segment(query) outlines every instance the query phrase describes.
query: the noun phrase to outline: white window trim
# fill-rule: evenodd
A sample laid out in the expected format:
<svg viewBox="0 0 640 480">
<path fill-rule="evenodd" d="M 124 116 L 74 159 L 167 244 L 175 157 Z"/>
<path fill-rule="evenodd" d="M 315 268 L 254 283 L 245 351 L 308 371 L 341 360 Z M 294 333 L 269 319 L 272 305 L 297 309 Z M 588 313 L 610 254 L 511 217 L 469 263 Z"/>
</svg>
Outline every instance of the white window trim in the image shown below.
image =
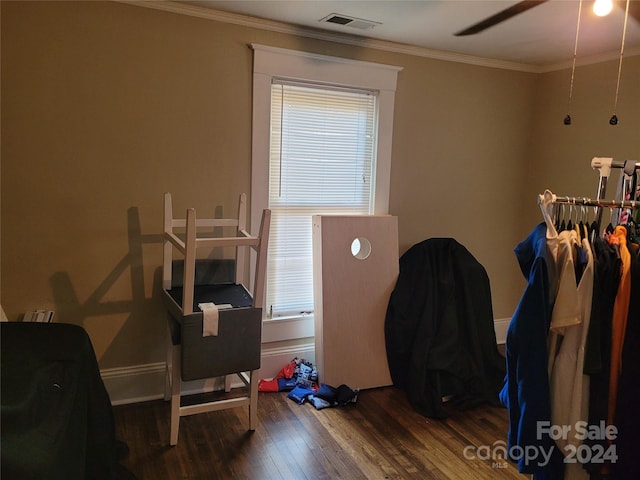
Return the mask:
<svg viewBox="0 0 640 480">
<path fill-rule="evenodd" d="M 389 200 L 394 104 L 397 76 L 402 67 L 360 61 L 255 44 L 251 44 L 254 53 L 253 68 L 252 160 L 251 201 L 251 213 L 252 231 L 258 231 L 262 211 L 268 204 L 269 153 L 270 141 L 270 94 L 273 77 L 378 91 L 378 126 L 376 166 L 374 174 L 375 187 L 374 214 L 388 214 Z M 276 323 L 281 320 L 265 320 L 263 335 L 263 342 L 282 340 L 282 328 L 268 328 L 268 323 Z M 296 329 L 299 333 L 295 337 L 313 336 L 313 316 L 307 316 L 300 319 L 301 325 Z"/>
</svg>

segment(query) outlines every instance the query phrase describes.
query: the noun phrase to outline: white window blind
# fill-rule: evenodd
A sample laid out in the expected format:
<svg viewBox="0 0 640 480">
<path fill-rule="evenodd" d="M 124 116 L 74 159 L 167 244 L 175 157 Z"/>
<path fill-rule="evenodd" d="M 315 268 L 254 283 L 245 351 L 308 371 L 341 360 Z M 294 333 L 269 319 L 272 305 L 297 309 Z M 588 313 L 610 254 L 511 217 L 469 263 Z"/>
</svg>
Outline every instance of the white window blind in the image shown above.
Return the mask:
<svg viewBox="0 0 640 480">
<path fill-rule="evenodd" d="M 312 214 L 371 214 L 373 210 L 377 115 L 375 92 L 308 85 L 278 80 L 274 80 L 271 89 L 271 121 L 269 167 L 269 207 L 272 211 L 271 235 L 269 245 L 266 302 L 269 316 L 273 318 L 297 316 L 313 312 L 312 231 Z"/>
</svg>

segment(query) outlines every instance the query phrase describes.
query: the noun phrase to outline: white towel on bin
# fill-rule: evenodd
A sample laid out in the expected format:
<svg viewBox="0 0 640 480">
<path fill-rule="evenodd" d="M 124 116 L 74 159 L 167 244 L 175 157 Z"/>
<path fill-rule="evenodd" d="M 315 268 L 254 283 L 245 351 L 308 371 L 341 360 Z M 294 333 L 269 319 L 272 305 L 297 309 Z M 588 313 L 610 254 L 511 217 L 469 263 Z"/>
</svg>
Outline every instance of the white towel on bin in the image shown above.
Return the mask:
<svg viewBox="0 0 640 480">
<path fill-rule="evenodd" d="M 207 303 L 199 303 L 198 306 L 202 310 L 203 314 L 203 328 L 202 335 L 203 337 L 212 336 L 218 336 L 219 310 L 216 304 L 212 302 Z"/>
</svg>

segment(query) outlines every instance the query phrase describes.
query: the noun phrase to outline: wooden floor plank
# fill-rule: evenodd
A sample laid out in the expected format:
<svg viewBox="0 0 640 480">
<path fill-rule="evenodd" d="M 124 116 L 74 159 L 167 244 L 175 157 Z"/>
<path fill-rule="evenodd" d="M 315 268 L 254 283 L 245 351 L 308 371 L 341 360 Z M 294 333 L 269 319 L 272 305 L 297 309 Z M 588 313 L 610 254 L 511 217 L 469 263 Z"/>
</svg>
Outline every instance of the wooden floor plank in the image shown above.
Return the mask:
<svg viewBox="0 0 640 480">
<path fill-rule="evenodd" d="M 337 440 L 336 438 L 332 436 L 322 423 L 318 419 L 318 414 L 324 414 L 326 409 L 319 412 L 317 412 L 308 405 L 296 405 L 292 403 L 285 403 L 284 406 L 290 415 L 294 416 L 298 419 L 300 427 L 305 429 L 309 434 L 305 440 L 307 447 L 313 454 L 324 470 L 326 477 L 330 479 L 343 478 L 363 478 L 364 475 L 357 466 L 353 459 Z M 300 408 L 306 408 L 308 414 L 300 415 Z"/>
<path fill-rule="evenodd" d="M 467 411 L 458 411 L 450 406 L 446 407 L 449 418 L 442 420 L 430 419 L 420 415 L 411 408 L 403 392 L 393 387 L 383 387 L 359 392 L 357 403 L 346 406 L 317 410 L 310 404 L 299 405 L 286 397 L 286 393 L 259 393 L 258 424 L 255 432 L 248 432 L 248 414 L 246 408 L 238 408 L 183 417 L 180 422 L 178 446 L 168 446 L 170 405 L 162 400 L 114 407 L 118 438 L 129 446 L 129 454 L 121 463 L 138 480 L 211 479 L 288 480 L 378 479 L 471 480 L 522 479 L 515 466 L 486 460 L 464 458 L 464 447 L 492 446 L 496 441 L 506 441 L 507 411 L 499 407 L 483 406 Z"/>
</svg>

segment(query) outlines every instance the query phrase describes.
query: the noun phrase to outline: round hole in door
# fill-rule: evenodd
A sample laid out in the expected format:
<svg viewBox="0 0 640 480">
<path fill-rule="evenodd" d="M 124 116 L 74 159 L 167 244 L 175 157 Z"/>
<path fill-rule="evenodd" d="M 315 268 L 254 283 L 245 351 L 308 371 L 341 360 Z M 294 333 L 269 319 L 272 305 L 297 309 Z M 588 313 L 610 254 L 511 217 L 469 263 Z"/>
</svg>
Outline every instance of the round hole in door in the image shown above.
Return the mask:
<svg viewBox="0 0 640 480">
<path fill-rule="evenodd" d="M 356 237 L 351 244 L 351 252 L 354 257 L 360 260 L 364 260 L 370 256 L 371 252 L 371 244 L 367 238 L 361 237 Z"/>
</svg>

